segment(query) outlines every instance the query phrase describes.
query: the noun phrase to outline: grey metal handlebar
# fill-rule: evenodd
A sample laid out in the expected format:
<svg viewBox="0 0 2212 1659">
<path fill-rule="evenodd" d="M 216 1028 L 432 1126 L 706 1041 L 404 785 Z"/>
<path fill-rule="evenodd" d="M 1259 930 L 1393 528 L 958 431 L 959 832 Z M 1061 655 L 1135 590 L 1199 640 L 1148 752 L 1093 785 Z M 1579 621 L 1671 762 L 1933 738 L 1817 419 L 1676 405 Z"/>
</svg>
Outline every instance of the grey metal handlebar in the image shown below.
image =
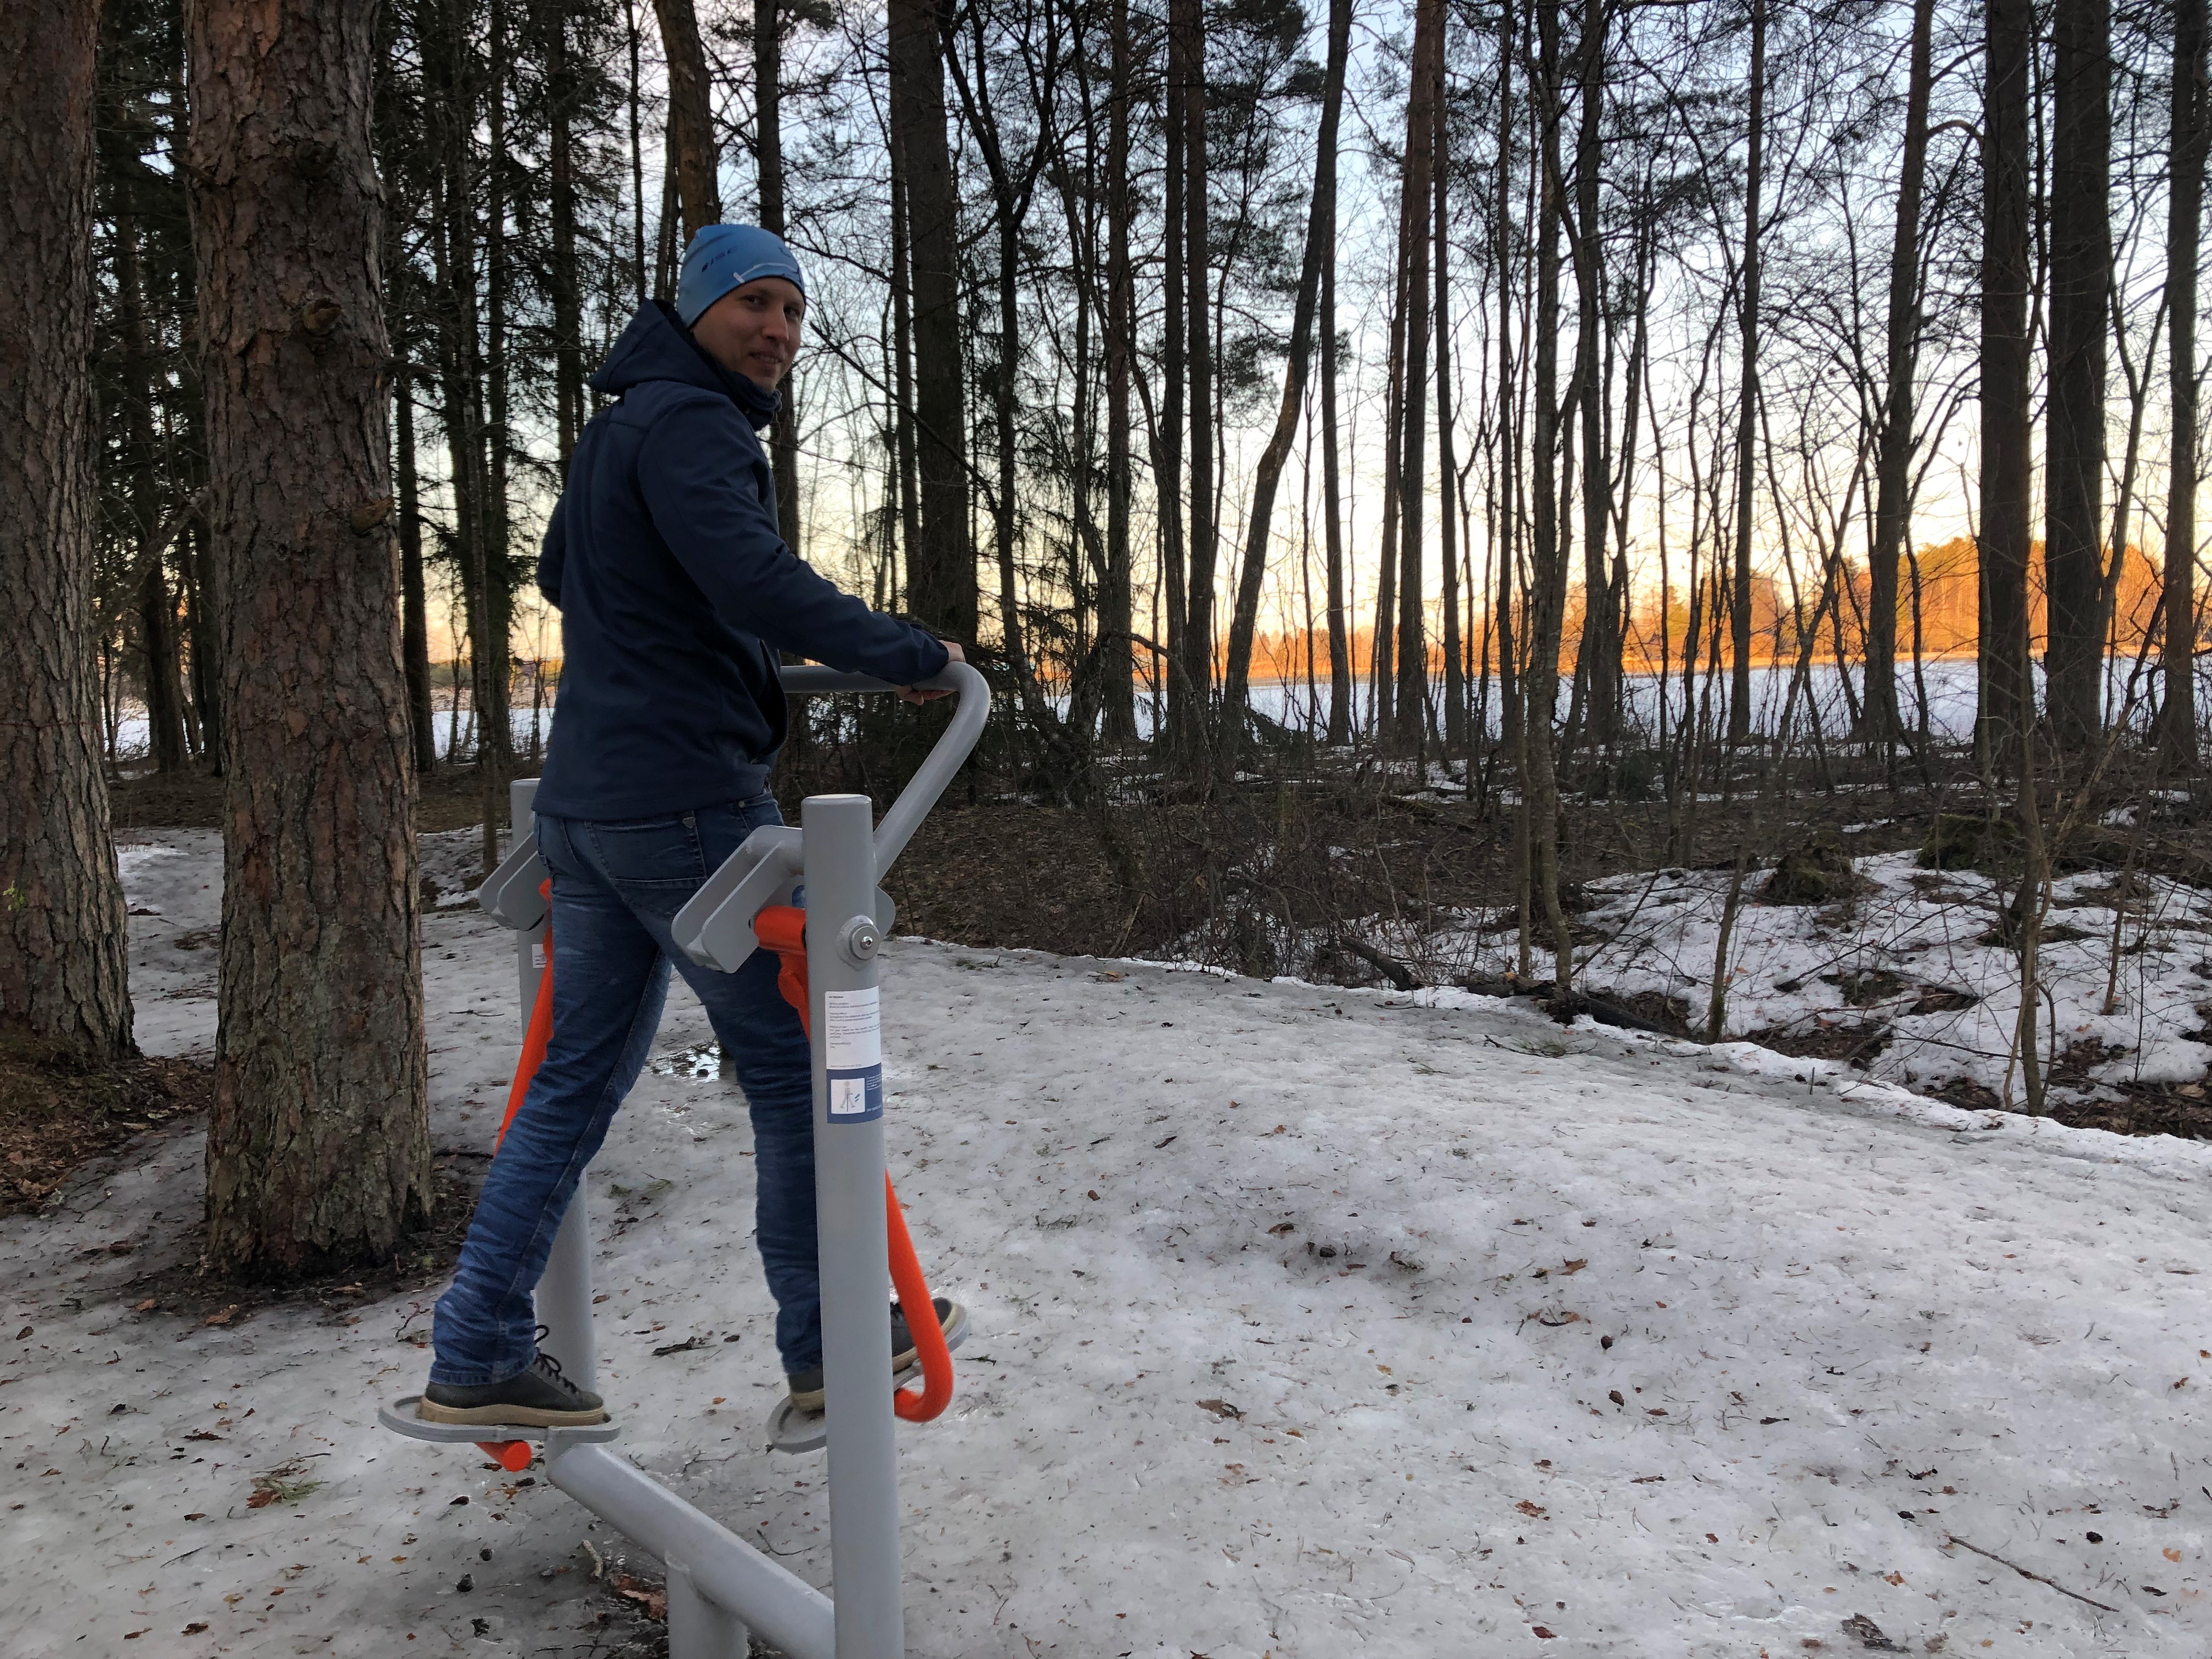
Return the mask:
<svg viewBox="0 0 2212 1659">
<path fill-rule="evenodd" d="M 989 714 L 990 695 L 987 681 L 971 664 L 953 661 L 937 675 L 918 684 L 916 689 L 951 690 L 957 697 L 953 720 L 877 826 L 874 840 L 878 880 L 890 868 L 978 743 Z M 886 692 L 902 689 L 871 677 L 806 665 L 784 668 L 780 676 L 786 691 L 800 695 Z"/>
<path fill-rule="evenodd" d="M 803 860 L 801 832 L 793 826 L 771 826 L 754 831 L 678 912 L 671 926 L 674 942 L 693 962 L 726 972 L 734 971 L 757 948 L 752 922 L 764 906 L 788 902 L 800 877 Z M 953 690 L 957 698 L 953 720 L 878 824 L 873 838 L 874 882 L 880 881 L 974 748 L 988 720 L 990 696 L 987 682 L 972 665 L 955 661 L 919 689 Z M 799 695 L 890 692 L 901 688 L 871 677 L 809 665 L 784 668 L 780 675 L 786 691 Z M 877 921 L 885 930 L 892 925 L 895 907 L 877 887 Z"/>
</svg>

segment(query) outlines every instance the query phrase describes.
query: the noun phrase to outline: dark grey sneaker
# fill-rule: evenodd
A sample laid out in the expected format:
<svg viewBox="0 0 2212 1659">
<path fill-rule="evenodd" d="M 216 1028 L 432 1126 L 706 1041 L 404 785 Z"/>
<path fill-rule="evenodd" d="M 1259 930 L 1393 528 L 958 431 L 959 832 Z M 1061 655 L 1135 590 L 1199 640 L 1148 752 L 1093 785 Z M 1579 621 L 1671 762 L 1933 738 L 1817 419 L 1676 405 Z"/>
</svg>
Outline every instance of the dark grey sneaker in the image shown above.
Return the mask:
<svg viewBox="0 0 2212 1659">
<path fill-rule="evenodd" d="M 826 1399 L 823 1370 L 818 1367 L 786 1376 L 793 1407 L 803 1412 L 819 1413 L 825 1409 Z M 894 1383 L 904 1380 L 900 1374 L 910 1371 L 919 1364 L 919 1353 L 902 1311 L 895 1305 L 890 1308 L 892 1367 Z M 948 1298 L 938 1296 L 933 1302 L 947 1345 L 955 1344 L 963 1333 L 968 1318 L 965 1309 Z"/>
<path fill-rule="evenodd" d="M 577 1386 L 562 1375 L 558 1360 L 540 1352 L 530 1369 L 489 1385 L 463 1387 L 431 1382 L 425 1389 L 416 1410 L 421 1420 L 444 1424 L 555 1427 L 578 1427 L 605 1422 L 607 1416 L 601 1396 Z"/>
</svg>

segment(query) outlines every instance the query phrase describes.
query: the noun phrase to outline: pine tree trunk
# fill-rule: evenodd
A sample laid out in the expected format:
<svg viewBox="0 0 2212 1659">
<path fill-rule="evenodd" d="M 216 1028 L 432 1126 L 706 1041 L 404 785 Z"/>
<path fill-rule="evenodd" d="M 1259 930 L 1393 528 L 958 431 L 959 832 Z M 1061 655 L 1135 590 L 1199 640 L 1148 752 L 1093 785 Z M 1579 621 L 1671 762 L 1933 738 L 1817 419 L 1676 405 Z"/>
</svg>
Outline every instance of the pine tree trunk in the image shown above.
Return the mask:
<svg viewBox="0 0 2212 1659">
<path fill-rule="evenodd" d="M 1086 745 L 1096 733 L 1101 694 L 1093 647 L 1094 607 L 1109 580 L 1094 505 L 1097 356 L 1093 344 L 1100 289 L 1097 230 L 1098 187 L 1096 143 L 1085 144 L 1085 177 L 1079 185 L 1068 163 L 1065 141 L 1052 146 L 1052 165 L 1067 228 L 1072 297 L 1075 308 L 1067 446 L 1069 524 L 1066 542 L 1067 585 L 1066 638 L 1068 717 L 1071 736 Z M 1085 55 L 1085 19 L 1073 19 L 1071 52 L 1079 60 Z M 1096 131 L 1087 84 L 1079 90 L 1085 131 Z"/>
<path fill-rule="evenodd" d="M 1577 379 L 1580 386 L 1584 615 L 1579 653 L 1586 704 L 1584 733 L 1593 750 L 1609 747 L 1617 735 L 1620 700 L 1622 641 L 1611 600 L 1607 566 L 1611 474 L 1604 428 L 1605 397 L 1601 384 L 1601 349 L 1606 334 L 1599 215 L 1602 116 L 1607 68 L 1605 37 L 1611 19 L 1604 0 L 1584 0 L 1577 75 L 1580 112 L 1576 169 L 1577 210 L 1574 254 L 1578 311 Z"/>
<path fill-rule="evenodd" d="M 2199 760 L 2194 681 L 2197 626 L 2194 582 L 2198 440 L 2196 343 L 2202 216 L 2208 137 L 2212 137 L 2212 105 L 2208 105 L 2208 0 L 2177 0 L 2171 114 L 2172 159 L 2167 234 L 2171 438 L 2171 470 L 2164 552 L 2162 752 L 2166 767 L 2176 772 L 2194 770 Z"/>
<path fill-rule="evenodd" d="M 389 356 L 380 307 L 380 196 L 370 144 L 374 0 L 291 0 L 250 9 L 232 0 L 193 0 L 187 10 L 189 88 L 195 123 L 188 166 L 205 366 L 214 562 L 223 568 L 226 703 L 225 860 L 216 1098 L 207 1146 L 207 1261 L 216 1269 L 271 1274 L 391 1255 L 404 1232 L 427 1217 L 431 1184 L 408 714 L 398 626 L 399 568 L 392 529 L 383 375 Z"/>
<path fill-rule="evenodd" d="M 2103 487 L 2106 457 L 2106 338 L 2112 268 L 2110 221 L 2110 0 L 2057 0 L 2054 14 L 2054 100 L 2051 182 L 2048 401 L 2045 436 L 2045 586 L 2048 608 L 2045 690 L 2058 758 L 2085 764 L 2101 726 Z"/>
<path fill-rule="evenodd" d="M 703 227 L 721 222 L 718 172 L 719 148 L 713 131 L 710 77 L 692 0 L 653 0 L 667 66 L 669 137 L 676 158 L 684 244 Z"/>
<path fill-rule="evenodd" d="M 2028 303 L 2032 267 L 2029 139 L 2029 59 L 2033 46 L 2033 14 L 2030 0 L 1988 0 L 1986 12 L 1983 167 L 1983 219 L 1978 526 L 1981 714 L 1979 746 L 1990 764 L 2014 766 L 2033 714 L 2029 668 L 2027 588 L 2030 526 L 2030 351 Z"/>
<path fill-rule="evenodd" d="M 1384 453 L 1382 532 L 1375 598 L 1375 623 L 1370 650 L 1372 717 L 1377 743 L 1388 744 L 1395 726 L 1398 554 L 1401 517 L 1398 497 L 1401 479 L 1400 449 L 1403 435 L 1405 323 L 1407 272 L 1410 258 L 1407 225 L 1402 214 L 1399 217 L 1395 286 L 1389 313 L 1384 406 Z"/>
<path fill-rule="evenodd" d="M 514 271 L 507 232 L 508 169 L 507 117 L 510 82 L 507 0 L 491 0 L 489 7 L 489 84 L 487 100 L 486 323 L 483 382 L 489 407 L 484 452 L 487 483 L 482 514 L 485 537 L 482 586 L 486 615 L 481 642 L 486 698 L 480 714 L 477 752 L 487 870 L 497 866 L 497 836 L 507 821 L 507 781 L 514 768 L 511 707 L 514 587 L 508 474 L 513 444 L 507 324 Z"/>
<path fill-rule="evenodd" d="M 1921 206 L 1929 124 L 1934 0 L 1913 0 L 1907 104 L 1887 293 L 1887 384 L 1878 454 L 1877 499 L 1869 559 L 1869 604 L 1864 647 L 1866 687 L 1863 736 L 1869 746 L 1887 753 L 1901 735 L 1895 673 L 1899 562 L 1910 530 L 1910 465 L 1913 453 L 1914 387 L 1919 325 L 1918 281 Z"/>
<path fill-rule="evenodd" d="M 964 113 L 986 165 L 991 191 L 996 273 L 997 340 L 992 416 L 996 477 L 993 516 L 1002 655 L 1025 702 L 1036 702 L 1032 672 L 1024 641 L 1016 567 L 1018 450 L 1017 412 L 1020 356 L 1019 263 L 1022 229 L 1036 173 L 1029 172 L 1027 182 L 1018 182 L 1002 145 L 990 94 L 985 41 L 979 24 L 974 33 L 975 65 L 972 78 L 963 73 L 956 57 L 950 64 L 960 86 Z"/>
<path fill-rule="evenodd" d="M 1112 0 L 1110 20 L 1112 65 L 1109 119 L 1106 413 L 1107 516 L 1107 572 L 1099 601 L 1104 738 L 1109 745 L 1127 746 L 1136 740 L 1130 522 L 1132 501 L 1131 392 L 1134 317 L 1129 239 L 1131 211 L 1129 110 L 1134 73 L 1128 0 Z"/>
<path fill-rule="evenodd" d="M 401 562 L 401 641 L 414 765 L 418 778 L 434 771 L 437 760 L 427 629 L 427 606 L 420 513 L 412 365 L 402 360 L 397 369 L 394 401 L 397 425 L 397 487 L 398 534 Z"/>
<path fill-rule="evenodd" d="M 1735 514 L 1729 616 L 1732 654 L 1729 740 L 1732 747 L 1749 741 L 1753 697 L 1751 690 L 1753 492 L 1759 398 L 1759 343 L 1761 265 L 1760 240 L 1766 85 L 1767 0 L 1750 0 L 1751 58 L 1748 88 L 1747 154 L 1739 323 L 1740 362 L 1738 392 L 1740 401 L 1735 461 Z"/>
<path fill-rule="evenodd" d="M 1187 154 L 1182 135 L 1185 106 L 1176 83 L 1176 53 L 1170 46 L 1167 77 L 1161 89 L 1164 167 L 1163 258 L 1161 362 L 1164 385 L 1153 456 L 1163 570 L 1156 589 L 1165 592 L 1166 731 L 1155 732 L 1156 745 L 1164 736 L 1170 744 L 1193 717 L 1184 638 L 1187 614 L 1185 519 L 1182 491 L 1187 373 L 1183 312 L 1186 298 L 1183 194 Z"/>
<path fill-rule="evenodd" d="M 218 629 L 220 580 L 206 555 L 209 539 L 203 514 L 186 526 L 179 541 L 180 562 L 189 606 L 187 634 L 191 647 L 191 701 L 199 718 L 202 762 L 217 773 L 221 771 L 224 728 Z"/>
<path fill-rule="evenodd" d="M 756 133 L 760 226 L 781 237 L 787 234 L 785 179 L 781 129 L 781 27 L 778 0 L 754 0 Z M 802 554 L 795 383 L 787 378 L 783 385 L 781 405 L 772 432 L 773 471 L 777 483 L 779 532 L 787 546 Z"/>
<path fill-rule="evenodd" d="M 139 573 L 136 606 L 149 720 L 150 757 L 158 773 L 176 773 L 188 765 L 175 605 L 167 583 L 165 562 L 167 542 L 158 491 L 157 459 L 149 392 L 155 374 L 147 342 L 138 222 L 136 212 L 118 203 L 114 216 L 115 309 L 124 384 L 132 389 L 124 409 L 129 487 Z"/>
<path fill-rule="evenodd" d="M 18 0 L 0 15 L 0 215 L 8 252 L 0 270 L 0 1046 L 103 1062 L 133 1053 L 125 906 L 111 835 L 94 641 L 93 584 L 96 494 L 92 382 L 94 93 L 99 9 L 96 0 Z"/>
<path fill-rule="evenodd" d="M 1443 80 L 1444 59 L 1440 51 L 1436 65 L 1437 84 L 1433 95 L 1435 155 L 1433 163 L 1435 293 L 1434 309 L 1439 495 L 1439 562 L 1442 586 L 1444 671 L 1443 739 L 1446 759 L 1456 753 L 1471 767 L 1472 755 L 1468 743 L 1466 670 L 1461 622 L 1461 577 L 1456 507 L 1459 481 L 1455 444 L 1449 270 L 1449 121 Z"/>
<path fill-rule="evenodd" d="M 894 368 L 896 471 L 899 486 L 899 536 L 903 560 L 901 584 L 908 609 L 912 605 L 910 584 L 921 540 L 913 376 L 913 341 L 909 226 L 902 155 L 897 145 L 890 146 L 891 191 L 892 331 L 891 348 Z"/>
<path fill-rule="evenodd" d="M 180 664 L 175 601 L 168 585 L 162 544 L 157 544 L 143 555 L 137 609 L 149 720 L 150 757 L 156 772 L 173 774 L 185 769 L 189 761 L 184 723 Z"/>
<path fill-rule="evenodd" d="M 889 6 L 891 137 L 903 157 L 913 276 L 915 405 L 922 537 L 908 555 L 908 604 L 918 619 L 958 641 L 974 641 L 979 616 L 977 576 L 969 539 L 964 365 L 960 310 L 958 206 L 946 132 L 943 57 L 944 0 L 892 0 Z"/>
<path fill-rule="evenodd" d="M 1330 653 L 1330 694 L 1327 741 L 1332 746 L 1349 744 L 1352 736 L 1354 673 L 1346 590 L 1337 385 L 1340 343 L 1335 305 L 1336 243 L 1337 230 L 1333 205 L 1322 275 L 1320 311 L 1322 362 L 1320 398 L 1322 438 L 1323 530 L 1325 541 L 1327 623 Z"/>
<path fill-rule="evenodd" d="M 1233 780 L 1246 721 L 1250 663 L 1266 569 L 1275 496 L 1304 406 L 1322 272 L 1334 238 L 1338 137 L 1349 44 L 1352 0 L 1332 0 L 1313 190 L 1299 282 L 1295 300 L 1284 387 L 1273 430 L 1255 470 L 1250 513 L 1228 648 L 1222 710 L 1214 758 L 1223 781 Z"/>
<path fill-rule="evenodd" d="M 1534 510 L 1532 563 L 1534 614 L 1524 722 L 1526 739 L 1529 907 L 1540 906 L 1554 945 L 1554 994 L 1564 1000 L 1571 992 L 1572 948 L 1559 897 L 1559 793 L 1554 755 L 1557 687 L 1567 588 L 1567 555 L 1561 544 L 1559 507 L 1565 469 L 1560 463 L 1561 417 L 1557 387 L 1561 216 L 1559 137 L 1561 81 L 1556 9 L 1542 7 L 1537 13 L 1540 57 L 1535 91 L 1541 167 L 1537 212 L 1534 415 L 1530 477 Z"/>
<path fill-rule="evenodd" d="M 669 122 L 664 133 L 662 200 L 655 231 L 653 298 L 672 302 L 683 248 L 680 232 L 681 204 L 678 185 L 680 165 L 675 126 Z"/>
<path fill-rule="evenodd" d="M 635 0 L 624 0 L 624 23 L 629 71 L 626 90 L 626 110 L 633 205 L 632 233 L 635 306 L 641 310 L 647 299 L 649 283 L 646 242 L 641 104 L 641 40 L 635 11 Z"/>
<path fill-rule="evenodd" d="M 1398 498 L 1401 526 L 1398 564 L 1397 684 L 1393 745 L 1404 756 L 1419 756 L 1423 746 L 1428 666 L 1425 623 L 1424 525 L 1428 363 L 1431 325 L 1430 222 L 1437 87 L 1441 79 L 1444 10 L 1443 0 L 1421 0 L 1417 7 L 1407 103 L 1406 156 L 1401 201 L 1401 242 L 1410 255 L 1405 277 L 1404 361 L 1401 400 Z"/>
<path fill-rule="evenodd" d="M 1184 160 L 1182 200 L 1184 264 L 1187 289 L 1183 319 L 1187 335 L 1188 448 L 1189 471 L 1187 613 L 1182 637 L 1188 706 L 1176 746 L 1182 763 L 1194 775 L 1201 769 L 1214 651 L 1213 593 L 1218 550 L 1215 500 L 1214 384 L 1211 322 L 1212 291 L 1205 42 L 1201 0 L 1170 0 L 1170 94 L 1180 101 Z"/>
<path fill-rule="evenodd" d="M 487 751 L 497 741 L 486 716 L 498 700 L 491 676 L 495 608 L 492 590 L 493 514 L 485 453 L 486 422 L 480 396 L 485 380 L 477 303 L 475 139 L 476 88 L 471 73 L 470 14 L 466 0 L 443 0 L 439 210 L 434 231 L 443 416 L 450 465 L 456 547 L 469 647 L 471 720 L 479 776 L 492 775 Z M 482 794 L 480 866 L 489 874 L 500 860 L 497 812 L 489 783 Z"/>
<path fill-rule="evenodd" d="M 574 126 L 577 91 L 569 54 L 567 7 L 563 0 L 550 0 L 541 15 L 547 108 L 549 205 L 552 235 L 550 282 L 554 340 L 557 456 L 560 477 L 563 481 L 578 434 L 589 415 L 584 368 L 581 301 L 577 256 L 577 197 Z"/>
<path fill-rule="evenodd" d="M 1510 298 L 1514 252 L 1512 234 L 1513 118 L 1517 106 L 1512 81 L 1517 27 L 1512 0 L 1502 0 L 1496 51 L 1498 67 L 1498 137 L 1492 256 L 1497 283 L 1498 386 L 1496 407 L 1498 535 L 1495 538 L 1496 580 L 1490 599 L 1496 638 L 1501 744 L 1507 754 L 1521 753 L 1522 707 L 1516 647 L 1516 567 L 1519 509 L 1517 435 L 1519 412 L 1516 398 Z"/>
</svg>

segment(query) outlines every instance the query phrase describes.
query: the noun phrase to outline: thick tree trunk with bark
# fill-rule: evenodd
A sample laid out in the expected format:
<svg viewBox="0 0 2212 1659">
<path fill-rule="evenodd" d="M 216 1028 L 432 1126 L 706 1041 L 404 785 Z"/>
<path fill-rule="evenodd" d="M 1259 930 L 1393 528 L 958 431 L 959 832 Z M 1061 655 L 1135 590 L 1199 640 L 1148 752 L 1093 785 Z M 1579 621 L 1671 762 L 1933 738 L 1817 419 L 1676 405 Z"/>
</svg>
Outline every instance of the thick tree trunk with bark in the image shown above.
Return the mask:
<svg viewBox="0 0 2212 1659">
<path fill-rule="evenodd" d="M 1929 125 L 1934 0 L 1913 0 L 1905 120 L 1888 283 L 1885 398 L 1879 440 L 1877 500 L 1869 556 L 1869 606 L 1864 631 L 1865 699 L 1862 735 L 1869 745 L 1887 752 L 1901 737 L 1895 659 L 1899 563 L 1910 532 L 1910 466 L 1914 447 L 1914 385 L 1919 326 L 1918 277 L 1921 207 Z"/>
<path fill-rule="evenodd" d="M 189 94 L 196 118 L 187 164 L 204 346 L 214 561 L 223 568 L 226 729 L 225 860 L 216 1100 L 207 1142 L 207 1256 L 217 1269 L 269 1273 L 390 1255 L 404 1234 L 427 1217 L 431 1189 L 408 713 L 398 635 L 399 566 L 392 530 L 384 384 L 388 352 L 380 307 L 379 195 L 369 135 L 374 0 L 292 0 L 250 9 L 235 0 L 192 0 L 187 9 Z"/>
<path fill-rule="evenodd" d="M 9 255 L 0 262 L 0 1046 L 100 1061 L 133 1053 L 124 901 L 112 847 L 94 651 L 94 428 L 89 363 L 92 349 L 94 89 L 99 9 L 96 0 L 18 0 L 0 16 L 0 217 Z"/>
<path fill-rule="evenodd" d="M 2171 106 L 2172 159 L 2167 237 L 2172 458 L 2164 551 L 2162 751 L 2166 764 L 2174 771 L 2193 770 L 2199 760 L 2193 667 L 2197 632 L 2195 575 L 2198 436 L 2196 341 L 2203 202 L 2208 141 L 2212 136 L 2212 105 L 2208 105 L 2208 0 L 2177 0 Z"/>
<path fill-rule="evenodd" d="M 1984 239 L 1981 270 L 1980 440 L 1978 544 L 1983 623 L 1980 630 L 1981 750 L 1993 766 L 2016 766 L 2033 716 L 2029 664 L 2027 587 L 2030 529 L 2030 349 L 2028 303 L 2032 270 L 2029 76 L 2033 26 L 2032 0 L 1987 0 L 1982 157 Z"/>
<path fill-rule="evenodd" d="M 1304 406 L 1322 273 L 1334 239 L 1338 139 L 1349 46 L 1352 0 L 1332 0 L 1313 191 L 1299 283 L 1297 289 L 1284 387 L 1273 430 L 1255 470 L 1251 507 L 1228 649 L 1223 708 L 1214 758 L 1223 779 L 1233 778 L 1244 728 L 1250 666 L 1272 527 L 1274 499 Z"/>
<path fill-rule="evenodd" d="M 2078 765 L 2086 762 L 2101 726 L 2101 672 L 2105 645 L 2101 597 L 2106 361 L 2112 259 L 2110 225 L 2110 0 L 2057 0 L 2054 15 L 2053 115 L 2050 213 L 2049 386 L 2045 435 L 2045 585 L 2048 609 L 2045 674 L 2046 702 L 2058 756 Z"/>
<path fill-rule="evenodd" d="M 908 549 L 908 604 L 919 620 L 959 641 L 974 641 L 977 626 L 978 588 L 969 527 L 964 363 L 960 312 L 958 204 L 945 130 L 943 0 L 892 0 L 889 6 L 891 139 L 902 155 L 912 265 L 917 458 L 922 520 L 920 543 Z"/>
<path fill-rule="evenodd" d="M 675 159 L 684 244 L 702 228 L 722 221 L 722 207 L 719 191 L 719 148 L 713 131 L 710 77 L 692 0 L 653 0 L 667 66 L 669 136 Z"/>
</svg>

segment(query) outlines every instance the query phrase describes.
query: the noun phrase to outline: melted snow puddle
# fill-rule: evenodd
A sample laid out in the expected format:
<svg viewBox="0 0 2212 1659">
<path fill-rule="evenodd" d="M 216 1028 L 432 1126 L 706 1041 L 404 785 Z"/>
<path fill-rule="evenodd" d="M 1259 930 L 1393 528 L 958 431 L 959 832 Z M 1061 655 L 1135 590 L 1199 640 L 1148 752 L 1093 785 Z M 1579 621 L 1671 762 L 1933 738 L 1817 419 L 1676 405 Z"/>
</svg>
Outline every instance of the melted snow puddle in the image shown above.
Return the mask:
<svg viewBox="0 0 2212 1659">
<path fill-rule="evenodd" d="M 709 1042 L 685 1048 L 671 1054 L 654 1055 L 648 1063 L 653 1075 L 694 1079 L 714 1079 L 720 1075 L 720 1052 L 718 1042 Z"/>
</svg>

